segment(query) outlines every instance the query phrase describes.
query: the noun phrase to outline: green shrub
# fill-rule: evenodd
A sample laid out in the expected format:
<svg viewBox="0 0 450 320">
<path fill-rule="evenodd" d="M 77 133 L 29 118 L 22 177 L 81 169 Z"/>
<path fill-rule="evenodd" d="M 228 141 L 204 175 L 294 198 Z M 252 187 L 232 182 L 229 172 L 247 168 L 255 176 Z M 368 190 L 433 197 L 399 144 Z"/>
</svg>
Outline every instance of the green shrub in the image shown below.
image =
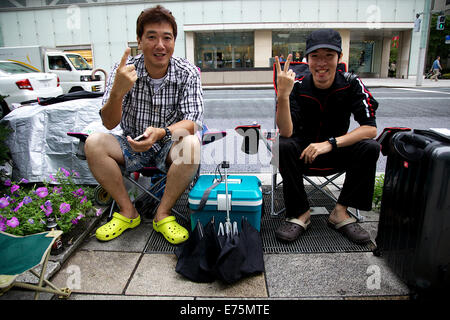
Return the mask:
<svg viewBox="0 0 450 320">
<path fill-rule="evenodd" d="M 373 198 L 374 209 L 377 211 L 379 211 L 380 210 L 382 197 L 384 182 L 384 174 L 381 174 L 375 178 L 375 184 Z"/>
<path fill-rule="evenodd" d="M 6 139 L 12 130 L 4 124 L 0 124 L 0 166 L 4 164 L 6 161 L 10 159 L 9 153 L 9 149 L 5 143 Z"/>
</svg>

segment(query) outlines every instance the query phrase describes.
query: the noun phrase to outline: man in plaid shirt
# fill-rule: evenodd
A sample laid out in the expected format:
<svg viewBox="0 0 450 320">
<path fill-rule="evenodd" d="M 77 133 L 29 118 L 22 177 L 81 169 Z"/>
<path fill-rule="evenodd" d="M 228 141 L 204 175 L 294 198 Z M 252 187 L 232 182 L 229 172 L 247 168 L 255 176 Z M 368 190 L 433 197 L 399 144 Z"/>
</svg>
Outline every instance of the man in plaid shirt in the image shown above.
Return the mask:
<svg viewBox="0 0 450 320">
<path fill-rule="evenodd" d="M 150 166 L 155 166 L 167 174 L 166 188 L 160 204 L 153 220 L 153 230 L 162 233 L 169 242 L 177 244 L 187 240 L 189 231 L 177 223 L 170 210 L 193 179 L 197 171 L 200 157 L 200 143 L 195 133 L 203 121 L 203 95 L 198 69 L 186 60 L 173 56 L 177 27 L 174 17 L 168 10 L 159 5 L 142 11 L 137 21 L 137 35 L 138 47 L 144 53 L 130 58 L 130 48 L 126 49 L 120 63 L 115 66 L 110 74 L 103 99 L 103 106 L 100 112 L 104 126 L 108 129 L 114 129 L 119 123 L 123 132 L 121 136 L 102 133 L 96 133 L 89 136 L 85 145 L 85 152 L 91 172 L 97 180 L 118 204 L 121 212 L 115 212 L 111 221 L 96 230 L 98 240 L 107 241 L 115 238 L 128 228 L 134 228 L 140 224 L 140 216 L 131 201 L 123 182 L 120 164 L 129 173 Z"/>
</svg>

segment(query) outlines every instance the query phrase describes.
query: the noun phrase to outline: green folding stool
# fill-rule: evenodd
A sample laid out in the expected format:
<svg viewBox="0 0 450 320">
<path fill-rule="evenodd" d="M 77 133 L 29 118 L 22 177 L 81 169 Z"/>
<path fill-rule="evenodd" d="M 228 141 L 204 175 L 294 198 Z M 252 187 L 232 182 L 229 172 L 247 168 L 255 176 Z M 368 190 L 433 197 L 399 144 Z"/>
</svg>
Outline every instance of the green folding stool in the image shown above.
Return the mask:
<svg viewBox="0 0 450 320">
<path fill-rule="evenodd" d="M 0 232 L 0 296 L 14 286 L 36 291 L 35 294 L 35 300 L 39 299 L 40 292 L 47 292 L 57 294 L 59 298 L 68 298 L 72 292 L 67 288 L 60 289 L 44 278 L 52 245 L 55 241 L 63 232 L 59 230 L 55 230 L 26 236 L 16 236 L 4 232 Z M 17 277 L 28 270 L 39 279 L 38 285 L 16 281 Z M 42 263 L 42 270 L 40 275 L 32 269 Z M 50 287 L 44 287 L 45 284 Z"/>
</svg>

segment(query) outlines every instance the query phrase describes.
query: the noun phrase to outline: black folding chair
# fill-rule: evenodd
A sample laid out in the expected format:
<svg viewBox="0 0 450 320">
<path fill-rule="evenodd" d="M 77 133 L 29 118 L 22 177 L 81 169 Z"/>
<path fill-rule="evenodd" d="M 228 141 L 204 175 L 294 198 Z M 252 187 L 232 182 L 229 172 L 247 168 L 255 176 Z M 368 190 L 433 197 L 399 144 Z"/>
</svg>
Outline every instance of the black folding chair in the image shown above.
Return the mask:
<svg viewBox="0 0 450 320">
<path fill-rule="evenodd" d="M 154 210 L 156 210 L 157 206 L 160 202 L 165 186 L 167 175 L 155 167 L 145 167 L 129 175 L 123 172 L 123 178 L 131 184 L 135 186 L 149 197 L 154 204 Z M 107 220 L 111 220 L 114 212 L 115 202 L 107 191 L 100 185 L 95 188 L 94 195 L 94 199 L 99 205 L 110 206 L 110 208 Z M 209 132 L 206 124 L 201 134 L 201 143 L 204 145 L 214 142 L 226 136 L 226 131 Z M 84 144 L 89 134 L 81 133 L 68 132 L 67 135 L 74 137 L 79 139 L 78 150 L 77 148 L 76 156 L 82 160 L 86 159 L 84 152 Z M 172 208 L 172 213 L 188 223 L 190 220 L 174 208 Z M 145 177 L 151 178 L 151 185 L 149 186 L 140 183 L 139 178 L 141 175 Z M 198 178 L 200 171 L 200 165 L 199 167 L 196 176 L 189 187 L 193 186 Z"/>
</svg>

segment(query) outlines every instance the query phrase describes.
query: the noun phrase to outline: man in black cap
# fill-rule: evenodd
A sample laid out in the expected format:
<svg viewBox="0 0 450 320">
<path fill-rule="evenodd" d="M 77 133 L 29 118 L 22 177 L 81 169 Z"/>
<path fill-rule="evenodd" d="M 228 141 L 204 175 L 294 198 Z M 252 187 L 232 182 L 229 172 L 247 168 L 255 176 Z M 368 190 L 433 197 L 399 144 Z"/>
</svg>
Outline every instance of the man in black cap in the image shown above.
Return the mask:
<svg viewBox="0 0 450 320">
<path fill-rule="evenodd" d="M 337 168 L 346 170 L 345 181 L 336 205 L 328 219 L 328 225 L 337 230 L 356 243 L 363 243 L 370 240 L 370 235 L 347 212 L 348 207 L 371 211 L 377 158 L 380 150 L 379 145 L 374 139 L 377 133 L 375 115 L 378 104 L 371 94 L 358 77 L 350 77 L 337 69 L 338 63 L 342 57 L 341 36 L 337 31 L 330 29 L 323 29 L 312 32 L 307 39 L 305 53 L 309 67 L 302 75 L 296 75 L 289 67 L 292 56 L 288 56 L 283 71 L 277 56 L 277 106 L 276 121 L 280 132 L 279 149 L 279 168 L 283 181 L 283 190 L 286 209 L 286 219 L 276 231 L 277 239 L 284 241 L 295 241 L 310 225 L 310 206 L 304 189 L 303 176 L 304 170 L 310 167 L 319 168 Z M 360 126 L 348 133 L 351 114 Z"/>
</svg>

